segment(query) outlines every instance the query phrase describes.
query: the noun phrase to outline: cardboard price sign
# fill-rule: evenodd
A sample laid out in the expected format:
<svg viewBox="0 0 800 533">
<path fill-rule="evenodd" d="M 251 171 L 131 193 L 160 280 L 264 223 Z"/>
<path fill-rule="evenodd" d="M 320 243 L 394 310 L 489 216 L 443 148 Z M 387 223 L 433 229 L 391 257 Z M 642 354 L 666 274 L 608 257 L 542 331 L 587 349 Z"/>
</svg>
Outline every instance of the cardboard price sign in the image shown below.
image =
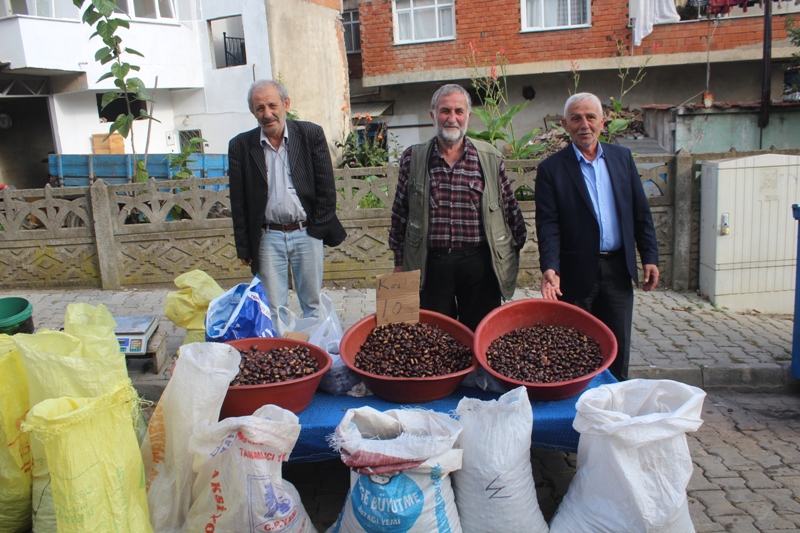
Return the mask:
<svg viewBox="0 0 800 533">
<path fill-rule="evenodd" d="M 413 323 L 419 323 L 419 300 L 420 270 L 415 271 L 378 275 L 376 279 L 376 311 L 377 325 L 402 322 Z"/>
<path fill-rule="evenodd" d="M 283 338 L 287 338 L 289 339 L 296 340 L 304 342 L 307 342 L 309 338 L 308 334 L 300 332 L 294 332 L 288 331 L 284 333 Z"/>
</svg>

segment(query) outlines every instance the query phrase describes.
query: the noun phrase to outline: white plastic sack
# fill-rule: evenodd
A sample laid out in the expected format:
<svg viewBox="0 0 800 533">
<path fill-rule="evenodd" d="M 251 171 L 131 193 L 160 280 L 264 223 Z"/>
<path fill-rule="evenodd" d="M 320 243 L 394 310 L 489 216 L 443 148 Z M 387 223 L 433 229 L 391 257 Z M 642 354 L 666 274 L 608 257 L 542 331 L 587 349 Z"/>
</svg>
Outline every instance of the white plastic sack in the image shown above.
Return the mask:
<svg viewBox="0 0 800 533">
<path fill-rule="evenodd" d="M 538 504 L 530 461 L 531 438 L 533 425 L 533 413 L 525 387 L 518 387 L 495 400 L 487 401 L 465 398 L 460 401 L 456 410 L 463 430 L 455 446 L 463 450 L 462 469 L 453 473 L 453 484 L 459 516 L 464 533 L 548 533 L 548 528 Z"/>
<path fill-rule="evenodd" d="M 219 422 L 202 421 L 191 438 L 189 448 L 194 455 L 193 468 L 197 476 L 193 488 L 193 503 L 187 518 L 187 533 L 226 532 L 246 532 L 317 533 L 293 485 L 282 479 L 281 466 L 288 459 L 300 432 L 299 418 L 289 411 L 273 405 L 265 405 L 251 416 L 228 418 Z"/>
<path fill-rule="evenodd" d="M 276 333 L 282 338 L 286 332 L 298 332 L 308 334 L 308 342 L 327 351 L 332 359 L 332 366 L 325 374 L 320 383 L 319 388 L 326 392 L 335 395 L 346 393 L 359 382 L 359 377 L 346 366 L 339 355 L 339 344 L 343 335 L 342 327 L 332 301 L 324 292 L 320 297 L 319 317 L 300 318 L 287 307 L 281 306 L 277 307 Z"/>
<path fill-rule="evenodd" d="M 632 533 L 691 533 L 695 531 L 689 513 L 686 490 L 693 468 L 685 433 L 697 430 L 702 424 L 701 414 L 705 393 L 701 389 L 669 380 L 634 380 L 602 386 L 585 392 L 577 402 L 577 413 L 573 426 L 581 434 L 578 449 L 576 474 L 551 523 L 551 533 L 627 532 Z"/>
<path fill-rule="evenodd" d="M 192 469 L 192 455 L 188 449 L 189 441 L 196 427 L 203 421 L 216 422 L 229 385 L 239 371 L 240 353 L 229 345 L 218 343 L 195 343 L 181 346 L 180 355 L 173 374 L 152 415 L 145 440 L 141 447 L 151 521 L 154 531 L 161 533 L 181 533 L 190 507 L 194 475 Z"/>
<path fill-rule="evenodd" d="M 351 487 L 337 522 L 329 529 L 327 533 L 383 533 L 387 532 L 422 533 L 461 533 L 461 528 L 450 481 L 449 473 L 461 468 L 462 451 L 452 448 L 461 430 L 460 424 L 445 414 L 421 409 L 391 410 L 382 413 L 370 407 L 348 410 L 331 439 L 331 444 L 341 452 L 343 462 L 351 468 Z"/>
</svg>

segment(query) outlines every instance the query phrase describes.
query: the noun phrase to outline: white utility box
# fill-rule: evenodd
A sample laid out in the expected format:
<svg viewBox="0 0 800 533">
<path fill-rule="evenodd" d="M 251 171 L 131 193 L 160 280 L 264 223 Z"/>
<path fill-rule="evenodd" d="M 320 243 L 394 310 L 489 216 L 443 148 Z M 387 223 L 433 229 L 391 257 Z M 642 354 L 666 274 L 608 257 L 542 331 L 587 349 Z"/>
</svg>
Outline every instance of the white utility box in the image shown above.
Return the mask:
<svg viewBox="0 0 800 533">
<path fill-rule="evenodd" d="M 714 304 L 736 311 L 755 310 L 764 313 L 793 313 L 794 299 L 797 246 L 797 224 L 792 215 L 792 204 L 800 203 L 800 189 L 797 184 L 800 173 L 800 156 L 766 154 L 752 157 L 703 162 L 701 182 L 700 257 L 699 282 L 701 292 L 707 295 Z"/>
</svg>

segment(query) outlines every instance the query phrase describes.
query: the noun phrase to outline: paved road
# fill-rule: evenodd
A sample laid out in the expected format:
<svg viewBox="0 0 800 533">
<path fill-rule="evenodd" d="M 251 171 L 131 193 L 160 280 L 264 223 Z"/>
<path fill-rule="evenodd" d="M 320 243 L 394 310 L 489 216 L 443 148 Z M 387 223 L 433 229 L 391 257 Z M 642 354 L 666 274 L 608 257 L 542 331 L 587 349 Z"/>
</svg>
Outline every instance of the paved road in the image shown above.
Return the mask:
<svg viewBox="0 0 800 533">
<path fill-rule="evenodd" d="M 800 399 L 797 383 L 788 370 L 791 358 L 792 316 L 760 314 L 757 309 L 738 312 L 716 308 L 693 293 L 658 292 L 648 293 L 637 292 L 631 362 L 631 377 L 668 378 L 700 386 L 709 392 L 703 411 L 704 424 L 698 432 L 687 436 L 696 470 L 688 488 L 693 522 L 698 532 L 771 532 L 800 531 Z M 83 290 L 7 292 L 4 296 L 23 296 L 33 303 L 36 327 L 60 328 L 67 304 L 78 301 L 105 305 L 116 315 L 157 315 L 162 330 L 168 333 L 168 353 L 175 354 L 185 334 L 162 315 L 167 289 L 116 291 Z M 307 509 L 321 532 L 336 519 L 348 488 L 348 470 L 337 460 L 304 465 L 285 464 L 285 477 L 297 485 Z M 546 518 L 550 519 L 574 474 L 575 455 L 533 449 L 532 462 L 541 507 Z M 341 290 L 325 290 L 334 302 L 344 329 L 375 310 L 374 290 Z M 129 372 L 137 388 L 151 399 L 157 399 L 169 377 L 168 369 L 159 375 L 152 373 L 148 362 L 129 361 Z M 538 297 L 538 290 L 520 289 L 514 298 Z M 289 305 L 298 311 L 294 298 Z"/>
<path fill-rule="evenodd" d="M 703 411 L 704 424 L 699 431 L 686 435 L 694 464 L 694 473 L 688 488 L 690 512 L 697 533 L 727 532 L 736 533 L 784 533 L 800 531 L 800 390 L 776 393 L 713 392 L 707 396 Z M 284 477 L 293 482 L 300 492 L 302 501 L 321 533 L 333 523 L 344 503 L 348 488 L 348 470 L 339 460 L 317 463 L 284 466 Z M 576 455 L 542 450 L 532 450 L 531 459 L 539 503 L 545 519 L 550 520 L 575 473 Z"/>
<path fill-rule="evenodd" d="M 630 370 L 631 377 L 672 379 L 707 389 L 779 390 L 795 382 L 788 369 L 790 365 L 793 322 L 791 315 L 768 315 L 752 310 L 738 312 L 715 307 L 694 293 L 677 293 L 668 291 L 636 292 Z M 183 339 L 184 330 L 175 326 L 164 316 L 163 309 L 168 289 L 130 289 L 118 291 L 84 290 L 45 291 L 9 291 L 3 296 L 23 296 L 33 303 L 35 327 L 58 328 L 62 326 L 65 308 L 70 302 L 87 302 L 93 305 L 105 304 L 114 315 L 157 315 L 160 320 L 160 330 L 168 332 L 168 354 L 175 354 Z M 324 289 L 333 301 L 343 327 L 348 328 L 358 320 L 375 311 L 375 290 Z M 136 387 L 150 387 L 156 397 L 168 378 L 168 370 L 156 377 L 146 365 L 132 361 L 128 366 Z M 538 291 L 531 289 L 517 289 L 514 299 L 539 297 Z M 289 307 L 299 314 L 299 306 L 293 293 Z"/>
</svg>

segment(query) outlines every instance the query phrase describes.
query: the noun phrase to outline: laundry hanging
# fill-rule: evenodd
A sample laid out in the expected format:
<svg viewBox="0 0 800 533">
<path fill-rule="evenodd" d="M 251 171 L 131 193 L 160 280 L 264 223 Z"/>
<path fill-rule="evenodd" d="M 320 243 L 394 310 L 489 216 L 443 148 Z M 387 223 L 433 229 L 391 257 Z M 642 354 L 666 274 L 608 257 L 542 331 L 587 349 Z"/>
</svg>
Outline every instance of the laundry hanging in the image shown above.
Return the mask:
<svg viewBox="0 0 800 533">
<path fill-rule="evenodd" d="M 634 42 L 635 46 L 640 46 L 643 39 L 651 33 L 655 24 L 671 23 L 680 21 L 680 17 L 677 12 L 674 0 L 633 0 L 632 4 L 635 8 L 634 35 Z"/>
</svg>

